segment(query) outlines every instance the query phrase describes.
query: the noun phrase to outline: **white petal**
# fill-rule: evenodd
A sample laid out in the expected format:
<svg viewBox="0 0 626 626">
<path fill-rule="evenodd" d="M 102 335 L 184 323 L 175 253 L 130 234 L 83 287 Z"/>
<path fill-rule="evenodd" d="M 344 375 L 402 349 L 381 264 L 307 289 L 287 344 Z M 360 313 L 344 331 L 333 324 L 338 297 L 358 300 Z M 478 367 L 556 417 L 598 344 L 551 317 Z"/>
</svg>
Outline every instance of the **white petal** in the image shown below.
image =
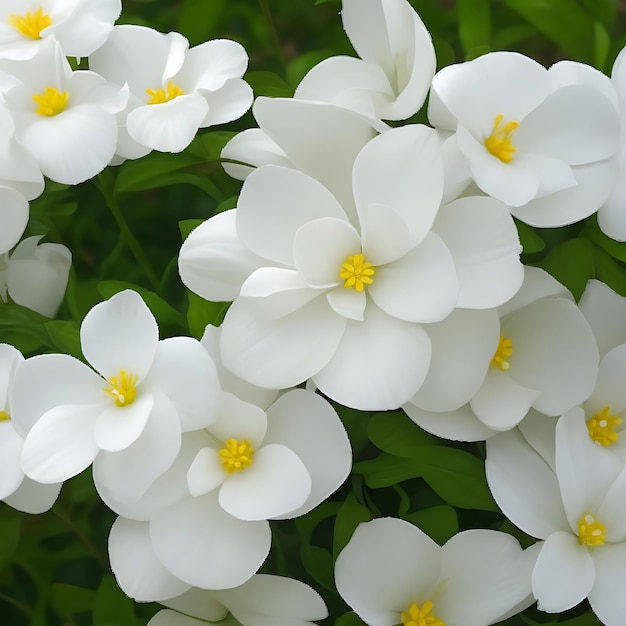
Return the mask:
<svg viewBox="0 0 626 626">
<path fill-rule="evenodd" d="M 515 225 L 505 206 L 491 198 L 474 197 L 460 199 L 440 209 L 433 230 L 441 237 L 453 256 L 459 281 L 460 290 L 457 306 L 465 308 L 488 308 L 498 306 L 510 299 L 520 289 L 524 276 L 524 270 L 519 258 L 522 250 Z"/>
<path fill-rule="evenodd" d="M 522 601 L 530 594 L 530 575 L 533 562 L 525 556 L 517 540 L 505 533 L 488 530 L 469 530 L 455 535 L 442 547 L 442 566 L 441 577 L 447 581 L 436 605 L 436 613 L 439 618 L 450 624 L 487 624 L 492 623 L 505 613 Z"/>
<path fill-rule="evenodd" d="M 219 506 L 216 495 L 208 494 L 197 498 L 188 498 L 177 504 L 156 514 L 150 521 L 150 536 L 157 557 L 175 576 L 194 586 L 209 589 L 230 588 L 241 584 L 247 580 L 257 571 L 269 552 L 271 532 L 267 521 L 242 521 L 229 515 Z"/>
<path fill-rule="evenodd" d="M 94 479 L 99 485 L 114 494 L 116 498 L 124 500 L 139 500 L 145 493 L 154 481 L 172 465 L 180 449 L 181 439 L 179 420 L 175 410 L 165 396 L 158 394 L 149 419 L 141 435 L 125 449 L 115 452 L 103 452 L 95 459 L 93 469 Z"/>
<path fill-rule="evenodd" d="M 440 237 L 434 233 L 429 233 L 420 244 L 397 261 L 378 267 L 368 291 L 375 303 L 390 316 L 410 322 L 427 323 L 440 321 L 449 315 L 457 304 L 459 289 L 457 274 L 452 254 Z"/>
<path fill-rule="evenodd" d="M 428 325 L 425 329 L 428 333 L 433 344 L 431 364 L 425 382 L 410 403 L 428 411 L 453 411 L 467 403 L 479 389 L 486 375 L 492 358 L 498 345 L 499 331 L 499 320 L 495 309 L 480 310 L 455 309 L 449 316 L 440 322 Z"/>
<path fill-rule="evenodd" d="M 517 526 L 529 535 L 542 539 L 546 538 L 556 530 L 564 530 L 571 532 L 561 501 L 560 492 L 556 477 L 546 462 L 531 448 L 518 431 L 512 430 L 487 440 L 486 474 L 490 489 L 498 505 L 506 516 Z"/>
<path fill-rule="evenodd" d="M 127 118 L 127 126 L 128 132 L 132 139 L 143 145 L 158 151 L 176 153 L 180 152 L 190 144 L 209 110 L 208 102 L 198 93 L 189 93 L 160 104 L 148 104 L 137 108 L 130 112 Z"/>
<path fill-rule="evenodd" d="M 4 421 L 0 423 L 0 499 L 4 499 L 16 491 L 24 479 L 24 473 L 21 468 L 20 464 L 23 445 L 23 439 L 17 433 L 13 425 L 10 421 Z"/>
<path fill-rule="evenodd" d="M 46 412 L 32 428 L 25 440 L 22 459 L 22 468 L 31 479 L 45 484 L 62 482 L 80 473 L 92 463 L 100 449 L 94 439 L 94 428 L 96 420 L 102 408 L 98 405 L 66 405 L 56 407 Z"/>
<path fill-rule="evenodd" d="M 380 518 L 358 526 L 349 542 L 336 559 L 335 580 L 339 593 L 352 609 L 368 624 L 375 626 L 389 626 L 400 623 L 400 614 L 418 599 L 425 601 L 440 579 L 441 559 L 439 546 L 418 528 L 403 520 L 392 518 Z"/>
<path fill-rule="evenodd" d="M 86 315 L 81 325 L 81 347 L 87 361 L 107 379 L 113 376 L 119 376 L 121 370 L 137 376 L 140 383 L 151 366 L 157 348 L 158 336 L 158 327 L 153 315 L 139 294 L 128 289 L 115 295 L 108 300 L 93 307 Z"/>
<path fill-rule="evenodd" d="M 350 320 L 363 321 L 367 300 L 366 292 L 357 292 L 356 289 L 339 287 L 328 292 L 326 297 L 329 304 L 337 314 Z"/>
<path fill-rule="evenodd" d="M 190 290 L 208 300 L 215 301 L 232 301 L 238 296 L 242 284 L 249 275 L 264 264 L 264 260 L 248 251 L 239 240 L 236 231 L 236 210 L 229 210 L 214 216 L 196 228 L 187 238 L 182 245 L 179 256 L 179 271 L 181 279 Z"/>
<path fill-rule="evenodd" d="M 17 244 L 25 229 L 29 218 L 29 205 L 21 193 L 9 187 L 0 186 L 0 222 L 2 225 L 0 232 L 0 254 L 7 252 Z"/>
<path fill-rule="evenodd" d="M 173 337 L 158 342 L 154 360 L 142 386 L 142 392 L 162 393 L 168 398 L 179 418 L 182 431 L 194 430 L 206 427 L 214 420 L 220 399 L 221 393 L 216 367 L 208 354 L 199 341 L 188 337 Z"/>
<path fill-rule="evenodd" d="M 119 517 L 112 526 L 108 541 L 109 557 L 112 570 L 120 587 L 124 593 L 136 601 L 143 602 L 161 601 L 180 595 L 189 589 L 190 585 L 181 581 L 171 574 L 156 557 L 151 545 L 148 524 L 144 522 L 136 522 Z"/>
<path fill-rule="evenodd" d="M 593 392 L 585 404 L 585 408 L 588 415 L 598 412 L 608 406 L 612 414 L 620 413 L 626 409 L 626 389 L 622 383 L 622 373 L 626 367 L 626 343 L 614 348 L 605 354 L 600 363 L 597 381 Z"/>
<path fill-rule="evenodd" d="M 286 516 L 300 508 L 308 498 L 311 488 L 311 478 L 304 464 L 294 452 L 282 444 L 268 444 L 255 451 L 252 465 L 242 471 L 232 473 L 225 479 L 219 493 L 219 504 L 232 516 L 245 520 L 259 520 L 268 519 L 278 516 Z"/>
<path fill-rule="evenodd" d="M 121 407 L 116 406 L 113 401 L 101 411 L 95 424 L 94 435 L 95 441 L 99 448 L 113 452 L 117 452 L 125 449 L 132 445 L 141 436 L 152 413 L 155 400 L 153 394 L 144 394 L 131 404 Z M 170 405 L 169 410 L 173 410 Z"/>
<path fill-rule="evenodd" d="M 242 79 L 234 78 L 228 80 L 220 89 L 214 92 L 204 91 L 202 93 L 209 106 L 208 112 L 201 123 L 202 128 L 230 122 L 239 118 L 249 109 L 253 101 L 253 92 L 250 86 Z"/>
<path fill-rule="evenodd" d="M 483 441 L 497 433 L 478 419 L 468 404 L 450 412 L 428 412 L 408 402 L 402 407 L 407 415 L 421 428 L 439 437 L 457 441 Z"/>
<path fill-rule="evenodd" d="M 2 500 L 7 504 L 17 510 L 30 514 L 38 514 L 46 512 L 53 506 L 56 501 L 63 483 L 42 484 L 32 480 L 26 476 L 18 488 L 14 493 Z"/>
<path fill-rule="evenodd" d="M 623 592 L 622 582 L 626 576 L 626 543 L 615 545 L 599 546 L 593 553 L 593 559 L 596 573 L 594 585 L 588 596 L 591 607 L 602 623 L 608 626 L 619 626 L 623 620 L 623 617 L 626 613 L 626 596 Z"/>
<path fill-rule="evenodd" d="M 227 475 L 221 462 L 221 458 L 218 453 L 214 448 L 204 448 L 199 451 L 188 470 L 187 475 L 187 479 L 189 490 L 192 496 L 200 496 L 208 493 L 222 484 Z"/>
<path fill-rule="evenodd" d="M 336 401 L 350 407 L 362 410 L 386 410 L 396 408 L 410 399 L 420 387 L 426 375 L 431 354 L 430 338 L 421 326 L 390 317 L 375 306 L 368 306 L 363 322 L 349 321 L 338 348 L 328 363 L 312 379 L 321 391 Z"/>
<path fill-rule="evenodd" d="M 299 228 L 311 220 L 327 217 L 332 217 L 345 220 L 345 213 L 331 193 L 318 182 L 300 171 L 271 165 L 267 165 L 256 170 L 248 176 L 242 188 L 237 207 L 237 233 L 242 243 L 255 254 L 281 264 L 293 265 L 293 253 L 294 235 Z"/>
<path fill-rule="evenodd" d="M 436 131 L 421 125 L 408 125 L 386 132 L 370 141 L 361 151 L 355 160 L 353 176 L 354 195 L 365 241 L 376 236 L 365 220 L 367 205 L 376 204 L 389 207 L 401 217 L 407 225 L 411 244 L 415 245 L 422 241 L 430 229 L 440 204 L 443 191 L 443 167 L 441 141 Z"/>
<path fill-rule="evenodd" d="M 588 549 L 580 545 L 577 537 L 569 533 L 558 531 L 549 536 L 541 549 L 534 568 L 531 579 L 533 592 L 538 601 L 538 608 L 543 611 L 555 613 L 564 611 L 576 605 L 588 596 L 594 584 L 595 576 L 595 569 L 593 561 Z"/>
<path fill-rule="evenodd" d="M 164 605 L 198 619 L 213 622 L 218 622 L 222 620 L 227 616 L 228 610 L 223 604 L 216 599 L 216 592 L 196 588 L 192 588 L 180 596 L 162 602 Z"/>
<path fill-rule="evenodd" d="M 267 415 L 260 407 L 242 400 L 230 393 L 224 393 L 221 398 L 220 409 L 216 420 L 208 429 L 213 438 L 223 442 L 230 438 L 247 440 L 255 449 L 261 445 L 264 440 L 267 429 Z"/>
<path fill-rule="evenodd" d="M 234 373 L 250 383 L 269 388 L 278 389 L 296 386 L 313 375 L 326 365 L 335 352 L 344 332 L 347 320 L 333 312 L 323 296 L 315 299 L 294 313 L 278 320 L 261 320 L 254 318 L 241 302 L 237 301 L 230 307 L 223 324 L 221 348 L 223 364 Z"/>
<path fill-rule="evenodd" d="M 264 444 L 275 443 L 284 444 L 294 451 L 305 465 L 312 480 L 310 495 L 302 506 L 288 515 L 292 517 L 303 515 L 319 504 L 339 487 L 349 474 L 352 464 L 352 450 L 344 426 L 331 405 L 319 395 L 302 389 L 295 389 L 281 395 L 277 401 L 268 408 L 268 430 L 264 440 Z"/>
<path fill-rule="evenodd" d="M 163 609 L 154 615 L 149 621 L 146 626 L 200 626 L 204 623 L 202 622 L 179 612 L 167 609 Z"/>
</svg>

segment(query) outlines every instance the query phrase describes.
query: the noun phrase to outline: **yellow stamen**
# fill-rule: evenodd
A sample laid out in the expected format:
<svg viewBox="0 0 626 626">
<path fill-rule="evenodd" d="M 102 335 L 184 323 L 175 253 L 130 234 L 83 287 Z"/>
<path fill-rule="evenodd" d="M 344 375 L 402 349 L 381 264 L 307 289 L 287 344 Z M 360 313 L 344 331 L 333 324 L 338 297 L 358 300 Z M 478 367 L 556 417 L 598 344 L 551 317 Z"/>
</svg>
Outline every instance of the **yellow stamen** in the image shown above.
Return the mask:
<svg viewBox="0 0 626 626">
<path fill-rule="evenodd" d="M 52 18 L 47 14 L 43 13 L 43 9 L 41 7 L 32 13 L 27 11 L 24 15 L 9 14 L 8 19 L 8 24 L 13 27 L 24 36 L 34 40 L 41 39 L 41 31 L 52 25 Z"/>
<path fill-rule="evenodd" d="M 69 97 L 68 92 L 59 92 L 55 87 L 46 87 L 44 92 L 32 96 L 33 100 L 38 106 L 35 112 L 40 115 L 49 117 L 57 115 L 65 110 Z"/>
<path fill-rule="evenodd" d="M 485 139 L 484 144 L 489 153 L 505 163 L 510 163 L 513 159 L 513 155 L 517 150 L 514 146 L 511 140 L 511 136 L 520 126 L 519 122 L 513 120 L 501 126 L 503 118 L 503 114 L 498 114 L 495 118 L 491 135 Z"/>
<path fill-rule="evenodd" d="M 0 422 L 10 421 L 11 419 L 10 415 L 6 412 L 4 411 L 0 411 Z"/>
<path fill-rule="evenodd" d="M 598 521 L 592 514 L 585 514 L 580 520 L 578 524 L 578 532 L 579 544 L 591 547 L 602 545 L 605 543 L 605 535 L 606 531 L 605 526 Z"/>
<path fill-rule="evenodd" d="M 166 89 L 146 89 L 149 99 L 147 100 L 147 104 L 159 104 L 167 102 L 174 99 L 179 96 L 184 95 L 185 91 L 170 81 L 167 85 Z"/>
<path fill-rule="evenodd" d="M 231 474 L 237 471 L 241 471 L 252 465 L 254 452 L 250 444 L 247 440 L 239 440 L 232 438 L 225 441 L 225 447 L 219 450 L 222 464 L 227 473 Z"/>
<path fill-rule="evenodd" d="M 498 368 L 503 371 L 509 371 L 510 365 L 507 359 L 513 355 L 513 344 L 512 340 L 501 335 L 500 336 L 499 343 L 490 365 Z"/>
<path fill-rule="evenodd" d="M 137 392 L 136 385 L 138 378 L 136 374 L 129 374 L 126 370 L 121 369 L 118 376 L 114 376 L 108 379 L 109 387 L 104 389 L 104 392 L 114 398 L 116 406 L 121 407 L 127 406 L 131 404 L 135 401 Z"/>
<path fill-rule="evenodd" d="M 376 268 L 366 261 L 363 253 L 348 256 L 345 261 L 341 266 L 339 275 L 344 281 L 344 287 L 354 289 L 358 292 L 362 292 L 365 286 L 373 283 L 373 277 Z"/>
<path fill-rule="evenodd" d="M 447 626 L 444 622 L 433 615 L 432 614 L 433 605 L 432 601 L 426 601 L 420 607 L 415 603 L 412 604 L 408 610 L 401 613 L 401 618 L 403 626 Z"/>
<path fill-rule="evenodd" d="M 589 434 L 593 441 L 603 446 L 609 446 L 619 440 L 619 432 L 616 431 L 617 427 L 622 424 L 622 418 L 611 414 L 609 406 L 605 406 L 602 410 L 592 416 L 592 417 L 587 423 Z"/>
</svg>

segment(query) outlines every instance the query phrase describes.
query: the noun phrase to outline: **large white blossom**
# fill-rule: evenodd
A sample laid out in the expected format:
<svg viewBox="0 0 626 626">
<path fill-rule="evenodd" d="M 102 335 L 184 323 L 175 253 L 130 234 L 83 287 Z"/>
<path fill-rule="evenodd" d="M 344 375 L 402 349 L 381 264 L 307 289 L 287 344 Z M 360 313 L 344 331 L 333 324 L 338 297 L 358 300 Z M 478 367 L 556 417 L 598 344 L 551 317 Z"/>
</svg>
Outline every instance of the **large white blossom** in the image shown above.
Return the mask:
<svg viewBox="0 0 626 626">
<path fill-rule="evenodd" d="M 159 341 L 156 321 L 139 295 L 132 291 L 124 291 L 93 307 L 85 317 L 80 329 L 82 353 L 93 369 L 69 355 L 49 354 L 32 357 L 20 367 L 13 389 L 13 417 L 19 432 L 26 439 L 22 457 L 22 466 L 26 474 L 37 481 L 47 483 L 63 481 L 79 473 L 95 460 L 101 479 L 111 488 L 129 497 L 139 497 L 161 473 L 171 465 L 179 450 L 181 431 L 194 430 L 211 424 L 220 392 L 215 367 L 206 351 L 196 340 L 186 337 L 175 337 Z"/>
<path fill-rule="evenodd" d="M 570 68 L 557 65 L 549 70 L 521 54 L 509 52 L 493 52 L 468 62 L 445 67 L 434 76 L 429 105 L 429 119 L 434 126 L 451 135 L 446 140 L 447 185 L 453 196 L 463 191 L 472 180 L 484 192 L 508 204 L 514 217 L 534 226 L 551 227 L 569 224 L 591 215 L 606 201 L 615 183 L 617 171 L 615 157 L 619 140 L 619 118 L 613 102 L 607 96 L 604 88 L 599 89 L 589 81 L 583 84 L 567 84 Z"/>
<path fill-rule="evenodd" d="M 514 428 L 532 408 L 547 415 L 557 416 L 586 400 L 592 394 L 598 373 L 599 354 L 593 331 L 576 305 L 570 292 L 546 272 L 538 268 L 526 267 L 524 284 L 513 298 L 498 308 L 499 325 L 484 319 L 481 327 L 466 325 L 465 331 L 474 335 L 470 338 L 464 337 L 458 346 L 453 341 L 455 336 L 439 332 L 437 345 L 443 365 L 438 368 L 435 388 L 419 392 L 403 408 L 420 427 L 443 437 L 462 440 L 478 440 L 487 438 L 496 432 Z M 475 352 L 475 356 L 459 355 L 468 365 L 458 371 L 452 370 L 452 374 L 462 378 L 466 369 L 473 369 L 474 392 L 463 405 L 452 406 L 446 395 L 446 381 L 451 379 L 444 364 L 454 360 L 456 351 L 476 341 L 478 335 L 491 349 L 490 357 L 482 345 Z M 472 389 L 466 379 L 459 388 L 468 392 Z M 458 403 L 462 398 L 458 391 L 450 394 Z"/>
<path fill-rule="evenodd" d="M 164 34 L 150 28 L 131 25 L 116 26 L 105 44 L 89 58 L 90 68 L 116 84 L 129 86 L 130 96 L 121 124 L 117 155 L 126 158 L 136 158 L 153 149 L 165 152 L 180 152 L 189 145 L 199 128 L 230 122 L 242 116 L 251 105 L 253 96 L 251 88 L 242 78 L 249 59 L 243 47 L 236 42 L 228 40 L 212 40 L 190 49 L 188 40 L 177 32 Z"/>
<path fill-rule="evenodd" d="M 439 141 L 434 131 L 418 125 L 391 130 L 369 141 L 354 159 L 351 195 L 342 203 L 316 180 L 296 170 L 268 165 L 253 171 L 245 181 L 237 208 L 208 220 L 188 237 L 181 250 L 179 264 L 182 280 L 203 297 L 214 300 L 235 299 L 222 326 L 221 352 L 224 365 L 245 380 L 269 388 L 288 388 L 310 378 L 326 394 L 345 405 L 363 409 L 387 409 L 399 406 L 417 392 L 428 370 L 431 352 L 430 339 L 421 324 L 442 321 L 457 307 L 488 308 L 503 303 L 517 291 L 523 276 L 516 229 L 503 207 L 491 198 L 465 198 L 439 209 L 443 181 Z M 212 256 L 213 264 L 198 261 Z"/>
<path fill-rule="evenodd" d="M 4 0 L 0 6 L 0 58 L 25 59 L 33 57 L 37 52 L 43 41 L 53 37 L 60 43 L 65 56 L 86 57 L 106 41 L 121 11 L 121 0 L 41 0 L 27 3 L 22 0 Z"/>
<path fill-rule="evenodd" d="M 430 36 L 423 23 L 407 0 L 343 0 L 342 21 L 347 34 L 360 59 L 344 56 L 329 57 L 310 70 L 297 87 L 294 98 L 327 102 L 355 110 L 377 119 L 396 120 L 407 119 L 417 112 L 424 103 L 435 69 L 435 53 Z"/>
<path fill-rule="evenodd" d="M 335 572 L 336 586 L 342 597 L 368 626 L 420 625 L 447 626 L 487 626 L 503 619 L 507 614 L 520 611 L 532 603 L 530 592 L 530 573 L 535 555 L 533 550 L 524 552 L 512 536 L 492 530 L 470 530 L 456 534 L 442 548 L 417 527 L 404 520 L 392 518 L 381 518 L 359 525 L 351 539 L 336 559 Z"/>
<path fill-rule="evenodd" d="M 554 613 L 567 610 L 587 598 L 594 612 L 606 626 L 620 626 L 626 613 L 626 600 L 621 586 L 626 574 L 626 469 L 619 456 L 609 454 L 590 439 L 583 410 L 577 407 L 565 413 L 557 422 L 555 449 L 544 456 L 519 430 L 512 430 L 487 440 L 486 475 L 494 498 L 506 516 L 527 534 L 543 540 L 539 545 L 540 551 L 532 573 L 532 589 L 541 610 Z"/>
<path fill-rule="evenodd" d="M 39 244 L 40 236 L 25 238 L 10 254 L 0 254 L 0 301 L 7 301 L 7 296 L 16 303 L 49 317 L 55 316 L 64 297 L 70 272 L 72 256 L 68 248 L 62 244 L 50 243 Z"/>
<path fill-rule="evenodd" d="M 41 513 L 46 511 L 55 503 L 61 487 L 61 483 L 47 484 L 40 484 L 27 477 L 21 469 L 21 456 L 24 443 L 24 439 L 18 432 L 12 419 L 12 408 L 10 400 L 11 390 L 17 369 L 24 361 L 23 357 L 19 351 L 9 344 L 0 343 L 0 499 L 14 508 L 29 513 Z"/>
<path fill-rule="evenodd" d="M 105 168 L 114 155 L 117 141 L 117 127 L 115 114 L 124 108 L 128 97 L 127 87 L 114 87 L 96 73 L 84 70 L 73 71 L 56 40 L 50 39 L 42 43 L 33 57 L 24 61 L 0 60 L 0 89 L 15 124 L 15 136 L 36 161 L 42 173 L 52 180 L 66 184 L 77 184 L 94 176 Z"/>
</svg>

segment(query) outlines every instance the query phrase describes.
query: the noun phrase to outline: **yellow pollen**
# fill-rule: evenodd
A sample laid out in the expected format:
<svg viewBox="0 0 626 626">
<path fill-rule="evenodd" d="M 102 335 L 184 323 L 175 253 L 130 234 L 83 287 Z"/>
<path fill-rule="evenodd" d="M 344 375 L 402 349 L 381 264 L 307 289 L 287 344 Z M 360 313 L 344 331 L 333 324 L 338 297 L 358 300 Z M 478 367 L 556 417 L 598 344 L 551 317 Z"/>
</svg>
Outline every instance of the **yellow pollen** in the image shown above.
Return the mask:
<svg viewBox="0 0 626 626">
<path fill-rule="evenodd" d="M 0 411 L 0 422 L 10 421 L 11 419 L 10 415 L 6 412 L 4 411 Z"/>
<path fill-rule="evenodd" d="M 484 144 L 490 154 L 496 157 L 504 163 L 510 163 L 513 159 L 513 154 L 517 151 L 511 140 L 511 136 L 520 126 L 519 122 L 513 120 L 502 125 L 503 114 L 498 114 L 495 118 L 491 135 L 485 139 Z"/>
<path fill-rule="evenodd" d="M 41 7 L 32 13 L 27 11 L 24 15 L 9 14 L 8 19 L 8 24 L 13 27 L 24 36 L 34 40 L 41 39 L 41 31 L 53 24 L 52 20 L 48 14 L 43 13 L 43 9 Z"/>
<path fill-rule="evenodd" d="M 605 543 L 605 535 L 606 531 L 605 526 L 598 521 L 592 514 L 585 514 L 580 520 L 578 524 L 578 532 L 579 544 L 591 547 L 602 545 Z"/>
<path fill-rule="evenodd" d="M 433 605 L 432 601 L 426 601 L 420 607 L 415 603 L 412 604 L 408 610 L 401 613 L 401 618 L 403 626 L 447 626 L 444 622 L 433 615 L 432 614 Z"/>
<path fill-rule="evenodd" d="M 619 417 L 610 413 L 610 406 L 605 406 L 602 410 L 592 416 L 592 417 L 587 423 L 589 435 L 593 441 L 603 446 L 609 446 L 619 440 L 619 432 L 616 432 L 617 427 L 622 424 L 623 420 Z"/>
<path fill-rule="evenodd" d="M 376 270 L 374 266 L 366 261 L 363 253 L 348 256 L 342 265 L 339 274 L 340 278 L 344 280 L 344 287 L 354 289 L 358 292 L 362 292 L 365 286 L 373 283 L 373 276 Z"/>
<path fill-rule="evenodd" d="M 500 335 L 499 343 L 490 365 L 498 368 L 503 371 L 509 371 L 510 365 L 507 359 L 513 355 L 513 344 L 512 340 Z"/>
<path fill-rule="evenodd" d="M 241 471 L 252 465 L 254 452 L 250 444 L 247 440 L 239 440 L 232 438 L 225 441 L 225 447 L 219 450 L 222 464 L 227 473 L 231 474 L 237 471 Z"/>
<path fill-rule="evenodd" d="M 44 92 L 33 95 L 32 99 L 38 106 L 35 111 L 38 115 L 51 117 L 57 115 L 65 110 L 69 96 L 67 92 L 59 92 L 55 87 L 46 87 Z"/>
<path fill-rule="evenodd" d="M 136 398 L 136 386 L 138 377 L 134 374 L 130 374 L 125 370 L 121 369 L 118 376 L 114 376 L 108 379 L 109 387 L 105 388 L 104 392 L 114 398 L 116 406 L 121 407 L 127 406 L 133 403 Z"/>
<path fill-rule="evenodd" d="M 147 104 L 159 104 L 167 102 L 174 99 L 179 96 L 184 95 L 185 91 L 170 81 L 167 85 L 166 89 L 145 89 L 148 96 Z"/>
</svg>

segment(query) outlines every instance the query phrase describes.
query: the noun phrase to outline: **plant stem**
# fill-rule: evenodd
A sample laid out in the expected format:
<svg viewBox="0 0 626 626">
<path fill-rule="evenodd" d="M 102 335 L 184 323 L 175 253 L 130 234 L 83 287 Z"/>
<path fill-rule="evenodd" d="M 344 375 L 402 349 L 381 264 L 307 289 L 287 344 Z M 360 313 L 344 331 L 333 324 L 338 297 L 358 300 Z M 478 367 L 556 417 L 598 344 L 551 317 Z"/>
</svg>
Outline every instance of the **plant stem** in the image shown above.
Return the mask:
<svg viewBox="0 0 626 626">
<path fill-rule="evenodd" d="M 104 198 L 106 206 L 110 211 L 118 226 L 122 238 L 132 255 L 133 255 L 149 281 L 153 290 L 158 292 L 159 288 L 159 281 L 156 273 L 152 267 L 139 242 L 132 232 L 124 216 L 113 190 L 112 175 L 105 170 L 92 180 Z"/>
<path fill-rule="evenodd" d="M 279 60 L 283 67 L 286 65 L 286 61 L 282 47 L 278 35 L 269 5 L 269 0 L 258 0 L 270 35 L 277 59 Z"/>
</svg>

